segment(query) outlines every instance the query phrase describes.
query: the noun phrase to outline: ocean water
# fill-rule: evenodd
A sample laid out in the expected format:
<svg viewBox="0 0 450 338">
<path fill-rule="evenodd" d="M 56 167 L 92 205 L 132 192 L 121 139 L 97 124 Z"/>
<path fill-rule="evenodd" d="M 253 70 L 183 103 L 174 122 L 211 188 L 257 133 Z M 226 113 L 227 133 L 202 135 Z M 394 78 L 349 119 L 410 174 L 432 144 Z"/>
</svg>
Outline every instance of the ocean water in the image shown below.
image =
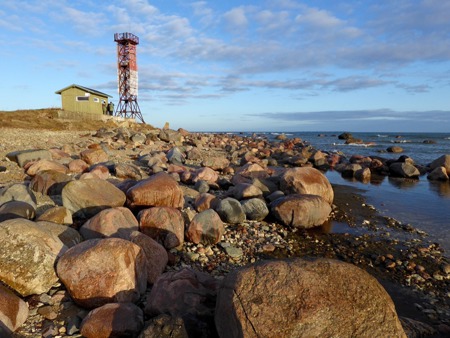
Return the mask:
<svg viewBox="0 0 450 338">
<path fill-rule="evenodd" d="M 426 165 L 445 154 L 450 154 L 450 130 L 449 133 L 351 133 L 354 138 L 362 140 L 365 144 L 345 144 L 345 140 L 337 139 L 341 132 L 306 132 L 284 133 L 289 138 L 298 137 L 310 144 L 317 149 L 332 152 L 339 152 L 349 157 L 355 154 L 359 154 L 365 156 L 378 156 L 389 159 L 396 159 L 402 155 L 410 156 L 417 164 Z M 275 132 L 268 133 L 257 133 L 256 135 L 260 137 L 265 137 L 272 141 L 279 133 Z M 399 146 L 404 149 L 402 153 L 388 153 L 387 148 L 392 146 Z"/>
<path fill-rule="evenodd" d="M 375 207 L 383 215 L 395 218 L 405 224 L 410 224 L 414 227 L 424 231 L 429 235 L 427 239 L 438 243 L 445 251 L 445 256 L 450 257 L 450 182 L 431 182 L 424 175 L 417 180 L 404 180 L 385 177 L 371 183 L 362 183 L 355 180 L 343 179 L 339 173 L 329 170 L 326 175 L 332 184 L 348 185 L 362 190 L 367 202 Z M 450 154 L 450 132 L 446 134 L 442 133 L 352 133 L 354 138 L 362 139 L 366 143 L 370 143 L 370 146 L 360 145 L 346 145 L 344 140 L 339 140 L 338 136 L 342 132 L 297 132 L 295 133 L 284 133 L 288 138 L 299 137 L 317 149 L 330 152 L 338 152 L 349 158 L 353 155 L 377 156 L 389 159 L 396 159 L 403 155 L 411 157 L 417 164 L 426 165 L 443 155 Z M 235 133 L 247 136 L 254 136 L 274 140 L 279 133 L 275 132 L 268 133 Z M 399 154 L 386 152 L 387 148 L 394 145 L 402 147 L 404 151 Z"/>
</svg>

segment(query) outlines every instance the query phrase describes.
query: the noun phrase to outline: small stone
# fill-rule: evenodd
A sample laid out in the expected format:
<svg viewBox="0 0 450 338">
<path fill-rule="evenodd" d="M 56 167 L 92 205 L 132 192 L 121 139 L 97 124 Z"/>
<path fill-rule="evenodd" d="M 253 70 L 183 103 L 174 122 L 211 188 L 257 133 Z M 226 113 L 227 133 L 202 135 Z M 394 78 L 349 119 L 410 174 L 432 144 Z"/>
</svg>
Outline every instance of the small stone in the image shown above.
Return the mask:
<svg viewBox="0 0 450 338">
<path fill-rule="evenodd" d="M 53 320 L 57 318 L 57 314 L 53 309 L 51 306 L 43 306 L 38 309 L 38 313 L 48 320 Z"/>
<path fill-rule="evenodd" d="M 416 265 L 415 270 L 418 272 L 423 272 L 425 271 L 425 267 L 424 267 L 421 265 Z"/>
<path fill-rule="evenodd" d="M 199 260 L 200 254 L 198 253 L 191 252 L 187 252 L 186 255 L 190 260 L 194 262 Z"/>
<path fill-rule="evenodd" d="M 242 257 L 243 253 L 242 249 L 232 246 L 230 246 L 225 248 L 226 253 L 232 258 L 234 259 L 238 259 Z"/>
<path fill-rule="evenodd" d="M 435 272 L 433 275 L 433 277 L 435 280 L 442 281 L 444 278 L 439 272 Z"/>
<path fill-rule="evenodd" d="M 448 274 L 446 275 L 450 274 L 450 264 L 446 264 L 442 265 L 442 271 L 446 274 Z"/>
<path fill-rule="evenodd" d="M 396 264 L 395 262 L 386 262 L 386 268 L 391 269 L 395 268 Z"/>
<path fill-rule="evenodd" d="M 270 244 L 264 244 L 262 248 L 264 252 L 273 252 L 275 250 L 275 246 L 273 244 L 269 243 Z"/>
</svg>

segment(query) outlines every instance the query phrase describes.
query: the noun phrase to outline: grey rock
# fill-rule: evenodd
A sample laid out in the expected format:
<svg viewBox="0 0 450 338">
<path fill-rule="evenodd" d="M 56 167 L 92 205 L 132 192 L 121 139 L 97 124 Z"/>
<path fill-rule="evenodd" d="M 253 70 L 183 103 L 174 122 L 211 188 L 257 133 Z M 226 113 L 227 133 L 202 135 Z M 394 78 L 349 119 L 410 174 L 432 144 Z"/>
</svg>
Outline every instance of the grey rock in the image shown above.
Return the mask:
<svg viewBox="0 0 450 338">
<path fill-rule="evenodd" d="M 269 209 L 264 201 L 258 198 L 254 198 L 246 200 L 240 202 L 247 219 L 252 220 L 260 221 L 264 219 L 269 213 Z"/>
<path fill-rule="evenodd" d="M 228 197 L 222 200 L 217 203 L 216 210 L 222 220 L 227 223 L 233 224 L 237 224 L 243 222 L 246 218 L 244 211 L 239 201 L 233 198 Z"/>
<path fill-rule="evenodd" d="M 48 150 L 38 149 L 31 149 L 29 150 L 23 150 L 11 152 L 6 155 L 7 158 L 12 161 L 16 162 L 19 166 L 23 168 L 26 163 L 36 161 L 38 160 L 45 159 L 51 160 L 52 158 L 51 154 Z"/>
</svg>

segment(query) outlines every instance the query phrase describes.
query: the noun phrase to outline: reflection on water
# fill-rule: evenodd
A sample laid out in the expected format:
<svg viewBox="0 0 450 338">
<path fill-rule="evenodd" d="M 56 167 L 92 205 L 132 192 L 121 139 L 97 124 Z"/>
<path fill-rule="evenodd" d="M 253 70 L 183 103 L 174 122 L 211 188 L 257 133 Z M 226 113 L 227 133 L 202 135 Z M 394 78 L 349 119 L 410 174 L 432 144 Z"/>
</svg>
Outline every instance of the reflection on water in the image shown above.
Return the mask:
<svg viewBox="0 0 450 338">
<path fill-rule="evenodd" d="M 358 188 L 365 190 L 362 194 L 366 197 L 368 203 L 372 205 L 383 215 L 395 218 L 405 224 L 410 224 L 414 227 L 427 232 L 430 240 L 438 242 L 445 251 L 448 257 L 450 254 L 450 182 L 436 182 L 427 180 L 426 176 L 421 176 L 419 180 L 398 179 L 390 178 L 379 181 L 375 184 L 364 184 L 360 182 L 352 180 L 345 180 L 336 172 L 330 171 L 325 174 L 332 184 L 343 184 Z"/>
<path fill-rule="evenodd" d="M 390 184 L 400 189 L 407 189 L 414 188 L 419 182 L 419 180 L 417 179 L 397 178 L 393 177 L 389 177 L 388 180 Z"/>
<path fill-rule="evenodd" d="M 434 181 L 430 181 L 429 184 L 430 191 L 437 193 L 440 197 L 446 198 L 450 199 L 450 182 L 447 181 L 443 182 Z"/>
</svg>

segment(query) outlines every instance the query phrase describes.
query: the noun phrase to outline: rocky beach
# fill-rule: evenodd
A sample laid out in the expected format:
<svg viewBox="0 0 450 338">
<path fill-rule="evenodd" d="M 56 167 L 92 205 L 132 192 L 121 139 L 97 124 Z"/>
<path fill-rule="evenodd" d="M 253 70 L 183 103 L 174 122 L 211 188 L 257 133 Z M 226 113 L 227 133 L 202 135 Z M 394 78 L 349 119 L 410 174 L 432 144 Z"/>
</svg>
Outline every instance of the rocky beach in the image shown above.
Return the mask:
<svg viewBox="0 0 450 338">
<path fill-rule="evenodd" d="M 450 266 L 448 255 L 421 230 L 380 213 L 366 201 L 358 189 L 329 182 L 323 172 L 332 170 L 347 178 L 365 181 L 387 176 L 400 180 L 425 179 L 449 183 L 450 154 L 443 154 L 428 166 L 414 164 L 414 159 L 401 155 L 395 160 L 354 155 L 347 157 L 317 149 L 298 138 L 280 137 L 275 141 L 249 136 L 190 132 L 123 121 L 66 123 L 54 128 L 59 122 L 38 125 L 14 123 L 9 119 L 0 131 L 0 333 L 7 337 L 306 337 L 314 336 L 443 337 L 450 336 Z M 329 232 L 331 222 L 341 225 L 343 232 Z"/>
</svg>

